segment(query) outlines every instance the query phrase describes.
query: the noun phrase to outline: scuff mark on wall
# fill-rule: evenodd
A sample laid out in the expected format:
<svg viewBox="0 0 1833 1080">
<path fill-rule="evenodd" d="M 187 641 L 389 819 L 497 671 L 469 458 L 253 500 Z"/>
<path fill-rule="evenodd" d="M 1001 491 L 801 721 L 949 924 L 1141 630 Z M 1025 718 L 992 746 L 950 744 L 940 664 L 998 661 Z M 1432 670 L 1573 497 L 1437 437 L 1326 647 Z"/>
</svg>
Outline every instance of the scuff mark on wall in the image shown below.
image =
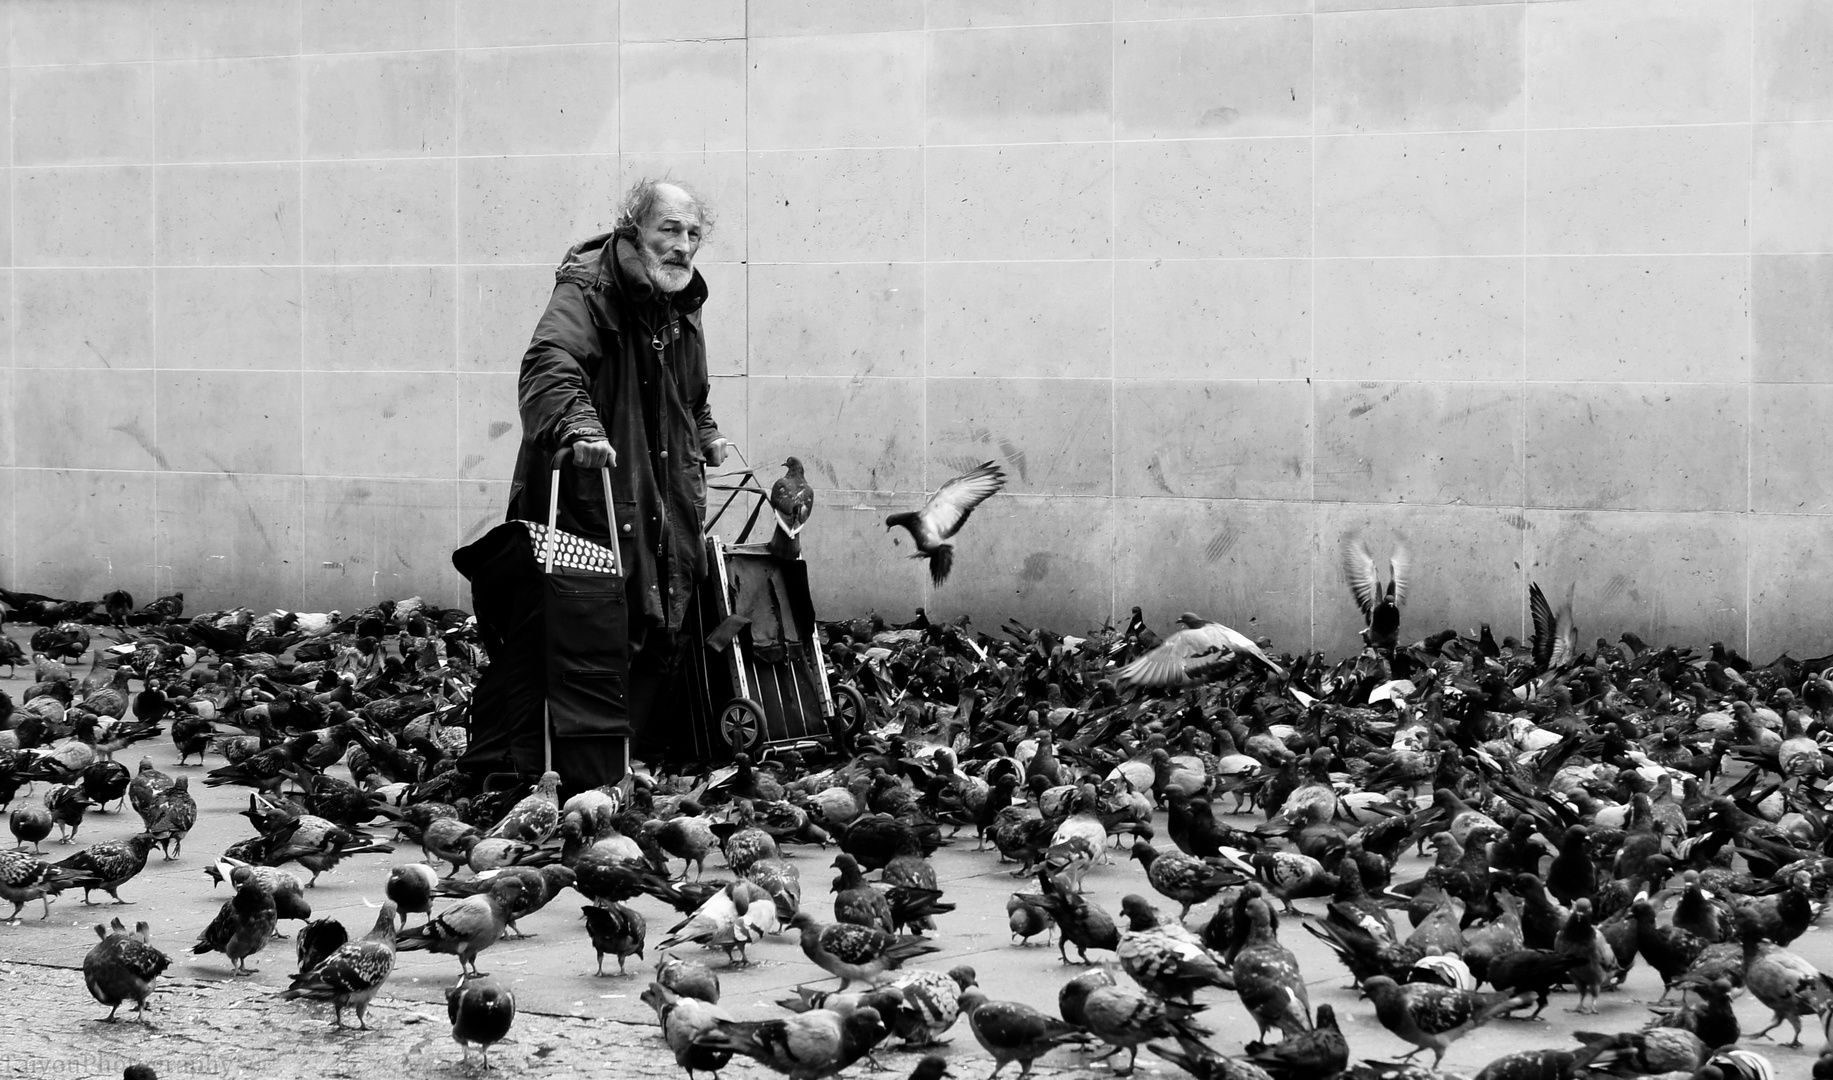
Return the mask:
<svg viewBox="0 0 1833 1080">
<path fill-rule="evenodd" d="M 1176 494 L 1167 481 L 1161 457 L 1155 453 L 1147 465 L 1147 473 L 1158 488 L 1168 495 Z"/>
<path fill-rule="evenodd" d="M 108 429 L 132 438 L 162 470 L 169 470 L 171 467 L 165 457 L 151 439 L 140 426 L 137 420 L 129 420 Z"/>
<path fill-rule="evenodd" d="M 1348 412 L 1350 419 L 1359 418 L 1374 410 L 1378 406 L 1390 400 L 1400 391 L 1396 388 L 1371 401 L 1351 407 Z"/>
<path fill-rule="evenodd" d="M 1225 558 L 1239 543 L 1240 532 L 1233 522 L 1229 522 L 1205 545 L 1204 552 L 1205 562 L 1213 564 Z"/>
<path fill-rule="evenodd" d="M 1001 453 L 1019 474 L 1021 480 L 1029 481 L 1025 451 L 1009 440 L 1001 437 L 998 442 Z"/>
</svg>

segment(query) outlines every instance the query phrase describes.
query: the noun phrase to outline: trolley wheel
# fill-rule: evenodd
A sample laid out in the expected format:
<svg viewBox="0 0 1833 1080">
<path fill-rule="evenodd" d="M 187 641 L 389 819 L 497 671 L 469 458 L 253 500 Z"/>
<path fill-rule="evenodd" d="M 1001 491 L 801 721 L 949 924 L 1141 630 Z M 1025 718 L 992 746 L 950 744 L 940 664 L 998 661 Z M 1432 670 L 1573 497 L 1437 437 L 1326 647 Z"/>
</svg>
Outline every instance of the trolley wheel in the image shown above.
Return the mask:
<svg viewBox="0 0 1833 1080">
<path fill-rule="evenodd" d="M 867 708 L 864 695 L 851 684 L 841 683 L 833 687 L 834 722 L 845 732 L 856 733 L 862 729 L 867 716 Z"/>
<path fill-rule="evenodd" d="M 762 706 L 747 698 L 735 698 L 728 702 L 719 715 L 719 730 L 722 737 L 734 751 L 745 750 L 763 741 L 765 716 Z"/>
</svg>

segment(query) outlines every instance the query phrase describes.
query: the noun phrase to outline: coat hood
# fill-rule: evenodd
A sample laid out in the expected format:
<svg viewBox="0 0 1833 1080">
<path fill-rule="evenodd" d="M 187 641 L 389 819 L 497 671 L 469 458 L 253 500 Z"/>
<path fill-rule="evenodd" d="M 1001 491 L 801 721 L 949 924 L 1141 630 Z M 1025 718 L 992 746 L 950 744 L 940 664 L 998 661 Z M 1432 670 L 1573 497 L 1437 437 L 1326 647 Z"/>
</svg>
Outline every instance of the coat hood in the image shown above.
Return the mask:
<svg viewBox="0 0 1833 1080">
<path fill-rule="evenodd" d="M 569 248 L 556 270 L 556 280 L 573 282 L 589 290 L 603 291 L 616 288 L 640 302 L 657 297 L 642 268 L 641 260 L 633 243 L 628 238 L 618 238 L 615 233 L 607 232 L 587 238 Z M 688 285 L 668 299 L 675 309 L 684 314 L 696 312 L 703 306 L 708 296 L 708 287 L 697 267 Z"/>
</svg>

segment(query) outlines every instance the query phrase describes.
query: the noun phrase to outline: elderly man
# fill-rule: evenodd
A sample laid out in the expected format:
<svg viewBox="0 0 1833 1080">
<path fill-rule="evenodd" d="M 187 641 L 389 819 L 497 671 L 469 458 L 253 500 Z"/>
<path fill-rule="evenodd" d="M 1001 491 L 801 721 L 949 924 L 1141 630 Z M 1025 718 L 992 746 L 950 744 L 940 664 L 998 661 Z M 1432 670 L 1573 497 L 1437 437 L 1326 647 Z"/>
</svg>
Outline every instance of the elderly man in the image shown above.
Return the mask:
<svg viewBox="0 0 1833 1080">
<path fill-rule="evenodd" d="M 721 465 L 728 449 L 708 407 L 709 382 L 700 314 L 708 289 L 692 263 L 713 221 L 706 203 L 681 183 L 645 179 L 631 186 L 620 206 L 614 229 L 571 247 L 556 272 L 557 284 L 523 360 L 518 390 L 523 435 L 507 516 L 544 522 L 548 514 L 551 456 L 570 444 L 579 467 L 561 473 L 558 510 L 559 528 L 608 543 L 611 533 L 597 467 L 610 464 L 619 545 L 625 562 L 632 657 L 626 694 L 638 755 L 661 740 L 650 724 L 658 696 L 671 674 L 682 622 L 696 582 L 704 575 L 705 464 Z"/>
</svg>

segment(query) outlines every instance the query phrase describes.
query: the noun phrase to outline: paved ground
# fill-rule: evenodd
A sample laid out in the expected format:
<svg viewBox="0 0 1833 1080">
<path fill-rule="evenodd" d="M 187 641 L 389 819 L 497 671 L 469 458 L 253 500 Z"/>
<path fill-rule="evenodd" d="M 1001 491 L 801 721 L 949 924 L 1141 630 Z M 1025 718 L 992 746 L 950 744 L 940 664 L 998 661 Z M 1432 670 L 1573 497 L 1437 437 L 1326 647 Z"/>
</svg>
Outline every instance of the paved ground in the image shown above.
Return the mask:
<svg viewBox="0 0 1833 1080">
<path fill-rule="evenodd" d="M 259 975 L 234 978 L 220 953 L 193 957 L 188 948 L 229 893 L 212 885 L 201 870 L 226 845 L 249 834 L 244 789 L 201 787 L 202 768 L 188 768 L 202 814 L 179 859 L 163 863 L 155 850 L 146 872 L 121 890 L 133 907 L 83 906 L 79 892 L 53 903 L 45 921 L 34 904 L 21 925 L 0 930 L 0 1076 L 117 1077 L 128 1061 L 148 1060 L 165 1076 L 218 1075 L 234 1077 L 449 1076 L 462 1074 L 443 1010 L 443 989 L 457 977 L 457 962 L 450 957 L 403 953 L 366 1033 L 333 1033 L 328 1010 L 276 998 L 294 968 L 291 942 L 278 942 L 254 959 Z M 579 913 L 580 898 L 570 892 L 522 924 L 532 940 L 503 942 L 484 953 L 479 964 L 514 987 L 520 1011 L 512 1037 L 492 1054 L 492 1062 L 509 1075 L 680 1076 L 638 997 L 652 969 L 633 960 L 629 976 L 598 979 Z M 971 963 L 990 996 L 1026 1001 L 1054 1014 L 1056 990 L 1077 968 L 1064 968 L 1053 948 L 1013 946 L 1006 931 L 1005 900 L 1019 883 L 966 835 L 934 858 L 956 912 L 940 921 L 941 953 L 925 959 L 936 969 Z M 154 941 L 175 959 L 152 1002 L 150 1026 L 95 1023 L 106 1012 L 88 996 L 79 973 L 82 956 L 95 940 L 90 927 L 115 915 L 151 922 Z M 1602 1016 L 1578 1018 L 1563 1011 L 1574 999 L 1556 996 L 1542 1023 L 1496 1022 L 1452 1047 L 1444 1067 L 1470 1075 L 1503 1052 L 1570 1044 L 1573 1030 L 1625 1031 L 1646 1021 L 1660 982 L 1639 964 L 1621 992 L 1604 996 Z M 1411 1048 L 1378 1026 L 1368 1003 L 1356 1000 L 1336 959 L 1290 918 L 1281 933 L 1310 979 L 1312 1004 L 1332 1003 L 1358 1058 L 1393 1059 Z M 772 1001 L 825 977 L 787 937 L 752 948 L 752 968 L 721 973 L 726 1004 L 741 1018 L 765 1018 L 777 1012 Z M 359 936 L 372 922 L 390 866 L 420 854 L 404 843 L 393 856 L 358 856 L 324 876 L 308 894 L 317 914 L 338 917 Z M 1217 1047 L 1232 1053 L 1255 1029 L 1231 992 L 1204 996 Z M 1126 892 L 1148 892 L 1138 864 L 1119 860 L 1088 875 L 1091 893 L 1114 912 Z M 812 910 L 827 918 L 831 852 L 794 847 Z M 1778 1077 L 1805 1077 L 1824 1036 L 1814 1028 L 1798 1051 L 1761 1041 L 1751 1044 L 1776 1063 Z M 130 836 L 140 825 L 131 811 L 89 815 L 77 844 Z M 962 1024 L 953 1031 L 955 1075 L 981 1079 L 992 1066 Z M 1824 970 L 1833 971 L 1833 936 L 1816 928 L 1793 947 Z M 1105 1069 L 1061 1051 L 1040 1074 L 1100 1075 Z M 914 1055 L 881 1054 L 882 1071 L 859 1065 L 847 1075 L 906 1075 Z M 650 921 L 650 942 L 661 939 L 673 913 L 646 897 L 636 903 Z M 159 768 L 177 773 L 175 748 L 163 739 L 143 746 Z M 1738 1008 L 1747 1033 L 1769 1023 L 1768 1010 L 1748 998 Z M 1150 1075 L 1182 1076 L 1166 1063 L 1142 1054 L 1139 1067 Z M 725 1075 L 770 1076 L 740 1059 Z M 30 679 L 23 675 L 0 683 L 16 700 Z M 44 849 L 54 859 L 71 850 L 50 841 Z M 138 746 L 121 755 L 130 768 L 139 760 Z M 1201 907 L 1191 913 L 1194 927 L 1210 914 Z M 1300 901 L 1300 908 L 1321 914 L 1318 902 Z M 20 798 L 41 798 L 43 785 Z"/>
</svg>

